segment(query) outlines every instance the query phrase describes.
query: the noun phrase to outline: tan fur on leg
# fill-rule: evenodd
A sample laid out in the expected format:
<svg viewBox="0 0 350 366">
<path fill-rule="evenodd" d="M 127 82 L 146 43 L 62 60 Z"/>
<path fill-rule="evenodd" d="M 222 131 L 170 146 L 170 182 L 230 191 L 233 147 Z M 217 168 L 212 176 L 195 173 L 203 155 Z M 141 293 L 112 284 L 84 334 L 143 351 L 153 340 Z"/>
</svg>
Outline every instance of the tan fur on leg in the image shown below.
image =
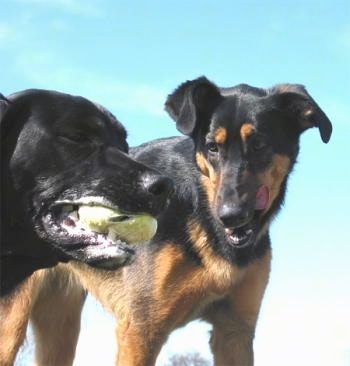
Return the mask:
<svg viewBox="0 0 350 366">
<path fill-rule="evenodd" d="M 0 299 L 0 366 L 8 366 L 13 365 L 16 355 L 25 338 L 32 301 L 33 288 L 37 281 L 37 275 L 33 275 L 27 279 L 13 292 L 7 296 Z"/>
<path fill-rule="evenodd" d="M 223 300 L 219 301 L 208 308 L 205 314 L 204 318 L 213 324 L 213 330 L 210 342 L 214 357 L 215 365 L 246 366 L 253 365 L 254 361 L 253 354 L 253 341 L 257 319 L 263 296 L 268 280 L 270 270 L 271 252 L 268 252 L 265 256 L 248 267 L 247 271 L 241 281 L 236 284 L 231 294 Z"/>
<path fill-rule="evenodd" d="M 36 343 L 35 356 L 37 365 L 71 365 L 74 359 L 76 347 L 80 329 L 80 324 L 81 314 L 86 294 L 73 275 L 57 266 L 54 270 L 46 270 L 45 278 L 32 310 L 31 319 Z"/>
<path fill-rule="evenodd" d="M 117 332 L 118 346 L 118 351 L 116 365 L 131 366 L 137 366 L 154 365 L 158 354 L 159 354 L 161 347 L 165 340 L 163 337 L 158 337 L 150 342 L 150 338 L 146 335 L 141 333 L 146 329 L 138 329 L 135 325 L 128 321 L 118 322 Z M 152 332 L 151 337 L 154 335 Z"/>
</svg>

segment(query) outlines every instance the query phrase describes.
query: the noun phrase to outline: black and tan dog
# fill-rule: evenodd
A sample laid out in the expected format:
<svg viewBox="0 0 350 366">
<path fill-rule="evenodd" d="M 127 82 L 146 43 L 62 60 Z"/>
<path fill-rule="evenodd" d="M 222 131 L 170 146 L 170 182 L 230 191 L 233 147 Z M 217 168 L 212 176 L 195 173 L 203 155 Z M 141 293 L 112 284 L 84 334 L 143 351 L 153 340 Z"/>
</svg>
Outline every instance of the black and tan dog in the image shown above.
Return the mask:
<svg viewBox="0 0 350 366">
<path fill-rule="evenodd" d="M 60 309 L 53 304 L 62 304 L 64 295 L 51 285 L 57 281 L 71 287 L 70 295 L 81 299 L 82 289 L 77 286 L 79 282 L 102 302 L 117 318 L 118 364 L 124 366 L 153 366 L 163 344 L 172 330 L 198 318 L 206 320 L 214 326 L 210 342 L 216 365 L 253 365 L 253 341 L 257 317 L 269 276 L 271 253 L 268 225 L 281 207 L 285 193 L 287 180 L 298 155 L 300 134 L 308 128 L 318 127 L 323 141 L 328 142 L 332 129 L 330 121 L 301 85 L 280 85 L 266 90 L 243 85 L 222 90 L 203 77 L 183 84 L 168 97 L 166 109 L 175 121 L 179 130 L 190 137 L 177 137 L 152 141 L 133 150 L 131 155 L 140 161 L 157 169 L 175 181 L 175 191 L 168 207 L 160 216 L 158 233 L 149 244 L 138 246 L 134 262 L 118 271 L 100 271 L 77 263 L 48 271 L 37 278 L 41 289 L 34 297 L 31 316 L 37 343 L 36 357 L 39 364 L 63 364 L 73 362 L 75 345 L 62 343 L 63 338 L 71 341 L 79 330 L 77 315 L 81 311 L 82 301 L 71 302 Z M 77 275 L 75 284 L 69 281 L 68 273 Z"/>
<path fill-rule="evenodd" d="M 129 158 L 125 129 L 115 117 L 104 108 L 83 98 L 46 90 L 27 90 L 0 99 L 1 143 L 1 265 L 0 335 L 2 347 L 6 344 L 6 326 L 28 309 L 23 295 L 28 292 L 23 280 L 39 268 L 46 268 L 71 259 L 81 261 L 98 268 L 116 269 L 130 261 L 134 254 L 133 250 L 124 242 L 90 231 L 68 219 L 70 213 L 83 205 L 102 205 L 127 212 L 130 219 L 133 213 L 148 213 L 155 216 L 164 208 L 171 186 L 171 181 L 153 170 Z"/>
</svg>

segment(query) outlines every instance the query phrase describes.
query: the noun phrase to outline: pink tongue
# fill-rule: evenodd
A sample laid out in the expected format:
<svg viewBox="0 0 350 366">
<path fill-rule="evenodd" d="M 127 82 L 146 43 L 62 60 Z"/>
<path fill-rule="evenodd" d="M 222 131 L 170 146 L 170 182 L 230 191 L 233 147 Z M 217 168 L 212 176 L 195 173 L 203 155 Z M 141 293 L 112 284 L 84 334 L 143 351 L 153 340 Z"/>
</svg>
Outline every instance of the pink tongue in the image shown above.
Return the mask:
<svg viewBox="0 0 350 366">
<path fill-rule="evenodd" d="M 262 186 L 259 186 L 256 196 L 256 200 L 255 209 L 258 210 L 263 210 L 267 207 L 269 199 L 269 192 L 268 188 L 264 185 L 260 185 Z"/>
</svg>

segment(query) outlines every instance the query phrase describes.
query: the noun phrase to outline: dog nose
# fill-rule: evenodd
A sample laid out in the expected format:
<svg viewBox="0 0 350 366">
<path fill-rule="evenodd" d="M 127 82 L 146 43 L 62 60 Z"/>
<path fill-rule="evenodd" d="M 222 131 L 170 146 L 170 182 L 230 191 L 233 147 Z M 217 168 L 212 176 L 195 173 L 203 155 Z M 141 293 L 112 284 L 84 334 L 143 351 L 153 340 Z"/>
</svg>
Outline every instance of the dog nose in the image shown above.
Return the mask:
<svg viewBox="0 0 350 366">
<path fill-rule="evenodd" d="M 247 207 L 242 207 L 238 205 L 227 203 L 229 204 L 224 204 L 219 207 L 218 211 L 218 215 L 220 219 L 223 223 L 225 228 L 237 228 L 243 226 L 249 222 L 254 212 L 250 212 Z"/>
<path fill-rule="evenodd" d="M 144 184 L 146 189 L 152 194 L 156 196 L 168 196 L 173 190 L 173 183 L 171 179 L 165 176 L 157 176 L 155 175 L 150 178 L 146 178 L 146 182 Z"/>
<path fill-rule="evenodd" d="M 174 189 L 173 181 L 169 178 L 165 176 L 161 175 L 157 173 L 145 173 L 142 177 L 142 183 L 143 187 L 147 192 L 151 194 L 153 198 L 156 202 L 157 206 L 161 208 L 165 205 L 168 198 Z"/>
</svg>

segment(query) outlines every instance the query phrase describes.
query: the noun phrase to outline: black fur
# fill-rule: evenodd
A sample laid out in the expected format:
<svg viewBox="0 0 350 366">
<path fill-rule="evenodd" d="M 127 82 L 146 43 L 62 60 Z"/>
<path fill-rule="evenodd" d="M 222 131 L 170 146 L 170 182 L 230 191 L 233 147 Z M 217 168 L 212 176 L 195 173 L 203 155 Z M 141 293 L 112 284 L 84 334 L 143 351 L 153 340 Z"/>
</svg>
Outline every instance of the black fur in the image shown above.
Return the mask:
<svg viewBox="0 0 350 366">
<path fill-rule="evenodd" d="M 60 261 L 65 262 L 72 258 L 100 267 L 115 268 L 128 262 L 133 255 L 133 251 L 124 243 L 103 243 L 91 236 L 77 237 L 69 235 L 61 228 L 57 214 L 60 207 L 59 201 L 72 202 L 88 197 L 99 197 L 107 204 L 128 212 L 147 212 L 156 216 L 163 208 L 171 188 L 171 181 L 127 156 L 128 148 L 125 129 L 112 114 L 102 107 L 83 98 L 51 91 L 37 90 L 28 90 L 6 97 L 0 96 L 1 141 L 1 295 L 6 294 L 19 284 L 23 279 L 37 269 L 53 266 Z M 94 250 L 98 245 L 99 251 Z M 93 249 L 93 255 L 89 249 Z"/>
<path fill-rule="evenodd" d="M 309 127 L 318 127 L 323 141 L 328 142 L 332 129 L 330 121 L 302 86 L 285 84 L 276 86 L 270 89 L 262 89 L 243 84 L 232 88 L 219 88 L 204 77 L 180 85 L 167 99 L 166 109 L 175 121 L 179 131 L 191 137 L 176 137 L 152 141 L 131 150 L 131 155 L 139 161 L 156 169 L 173 179 L 175 186 L 175 192 L 168 208 L 161 217 L 159 223 L 159 230 L 151 244 L 155 246 L 169 240 L 180 246 L 200 264 L 200 255 L 194 250 L 189 237 L 184 229 L 189 221 L 196 220 L 203 226 L 216 253 L 235 265 L 244 266 L 263 255 L 270 244 L 268 229 L 263 231 L 281 207 L 285 193 L 288 176 L 294 165 L 299 149 L 299 135 Z M 286 157 L 291 162 L 279 188 L 279 192 L 268 210 L 255 210 L 255 204 L 257 191 L 260 184 L 258 177 L 271 167 L 272 160 L 275 155 Z M 195 161 L 195 154 L 200 152 L 217 173 L 223 175 L 215 200 L 212 205 L 208 203 L 206 190 L 202 183 L 202 174 Z M 250 225 L 255 232 L 252 240 L 246 245 L 232 245 L 225 233 L 225 227 L 238 231 L 245 225 Z M 244 147 L 240 135 L 240 128 L 246 122 L 254 126 L 256 132 Z M 217 146 L 213 134 L 221 127 L 225 128 L 228 136 L 224 144 Z M 223 206 L 228 207 L 229 215 L 221 215 Z M 244 222 L 238 222 L 243 215 L 242 211 L 247 217 Z M 213 146 L 218 151 L 210 152 Z M 244 174 L 250 176 L 244 179 Z"/>
</svg>

